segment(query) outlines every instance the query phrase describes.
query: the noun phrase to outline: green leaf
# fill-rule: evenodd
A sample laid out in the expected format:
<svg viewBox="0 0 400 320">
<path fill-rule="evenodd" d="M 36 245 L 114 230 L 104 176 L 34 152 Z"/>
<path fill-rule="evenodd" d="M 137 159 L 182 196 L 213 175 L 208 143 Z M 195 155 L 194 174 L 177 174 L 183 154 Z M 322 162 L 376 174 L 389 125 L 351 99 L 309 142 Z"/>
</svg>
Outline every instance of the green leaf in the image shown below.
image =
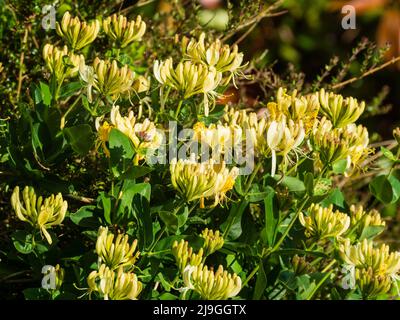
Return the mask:
<svg viewBox="0 0 400 320">
<path fill-rule="evenodd" d="M 311 172 L 307 172 L 304 178 L 304 183 L 306 191 L 309 196 L 313 196 L 314 192 L 314 178 L 312 173 Z"/>
<path fill-rule="evenodd" d="M 74 82 L 71 82 L 66 84 L 61 87 L 59 98 L 64 99 L 71 96 L 75 94 L 82 88 L 82 84 L 78 81 Z"/>
<path fill-rule="evenodd" d="M 381 147 L 381 151 L 384 156 L 388 159 L 395 162 L 397 161 L 397 159 L 393 153 L 388 149 L 384 147 Z"/>
<path fill-rule="evenodd" d="M 114 176 L 118 177 L 123 174 L 132 164 L 132 160 L 135 153 L 131 142 L 129 138 L 124 134 L 120 131 L 116 129 L 111 129 L 109 137 L 109 144 L 110 158 L 111 168 Z"/>
<path fill-rule="evenodd" d="M 236 203 L 233 204 L 230 211 L 229 215 L 226 221 L 222 224 L 221 225 L 221 230 L 225 232 L 227 228 L 231 228 L 226 236 L 227 239 L 232 240 L 236 240 L 242 233 L 242 225 L 241 227 L 242 220 L 242 216 L 249 203 L 248 202 L 248 201 L 243 200 L 240 204 Z"/>
<path fill-rule="evenodd" d="M 264 268 L 262 259 L 259 263 L 259 268 L 257 274 L 257 278 L 253 295 L 253 300 L 257 300 L 261 299 L 265 291 L 267 284 L 267 277 Z"/>
<path fill-rule="evenodd" d="M 79 226 L 93 228 L 98 227 L 99 224 L 97 219 L 94 216 L 94 211 L 96 207 L 97 206 L 90 205 L 88 206 L 84 206 L 79 209 L 74 213 L 70 215 L 70 218 L 72 222 Z"/>
<path fill-rule="evenodd" d="M 365 228 L 364 228 L 359 240 L 360 241 L 361 241 L 365 239 L 371 239 L 378 235 L 379 234 L 384 231 L 385 227 L 383 226 L 369 226 Z"/>
<path fill-rule="evenodd" d="M 342 159 L 333 163 L 332 168 L 333 172 L 336 174 L 342 174 L 346 171 L 348 164 L 348 160 L 346 159 Z"/>
<path fill-rule="evenodd" d="M 295 177 L 285 176 L 284 176 L 281 182 L 284 186 L 288 188 L 288 191 L 293 192 L 302 192 L 306 190 L 303 181 Z M 280 175 L 276 175 L 274 178 L 279 181 L 282 178 L 278 176 Z"/>
<path fill-rule="evenodd" d="M 71 127 L 65 128 L 64 127 L 63 132 L 68 142 L 71 146 L 74 151 L 80 155 L 86 155 L 92 147 L 94 142 L 95 136 L 89 124 L 82 124 Z"/>
<path fill-rule="evenodd" d="M 48 85 L 42 82 L 40 82 L 40 87 L 41 99 L 45 105 L 50 106 L 52 99 L 52 95 L 50 89 Z"/>
<path fill-rule="evenodd" d="M 23 254 L 28 254 L 32 252 L 34 248 L 33 239 L 33 235 L 23 230 L 17 230 L 19 231 L 15 231 L 11 236 L 12 241 L 13 240 L 14 247 L 15 247 L 17 251 Z"/>
<path fill-rule="evenodd" d="M 276 235 L 276 228 L 279 223 L 279 211 L 277 207 L 274 188 L 268 187 L 268 193 L 264 200 L 265 214 L 265 227 L 262 232 L 264 240 L 265 238 L 268 245 L 271 246 L 274 244 Z"/>
<path fill-rule="evenodd" d="M 133 180 L 146 175 L 154 170 L 155 169 L 147 166 L 132 166 L 125 172 L 121 178 L 122 179 L 129 179 Z"/>
<path fill-rule="evenodd" d="M 174 233 L 177 231 L 178 227 L 178 219 L 176 215 L 169 211 L 161 211 L 160 210 L 159 215 L 161 219 L 167 227 L 168 230 Z"/>
<path fill-rule="evenodd" d="M 346 208 L 346 205 L 344 197 L 342 193 L 339 188 L 336 188 L 332 190 L 328 195 L 321 203 L 321 204 L 323 207 L 327 207 L 331 204 L 339 208 L 344 209 Z"/>
<path fill-rule="evenodd" d="M 107 223 L 111 225 L 112 224 L 111 219 L 111 198 L 104 192 L 100 192 L 99 195 L 100 201 L 103 209 L 104 215 L 104 217 Z"/>
<path fill-rule="evenodd" d="M 369 187 L 372 194 L 382 203 L 387 204 L 396 202 L 399 197 L 399 184 L 397 179 L 393 177 L 388 179 L 385 175 L 381 175 L 374 178 L 370 183 Z M 395 185 L 393 189 L 392 183 Z"/>
</svg>

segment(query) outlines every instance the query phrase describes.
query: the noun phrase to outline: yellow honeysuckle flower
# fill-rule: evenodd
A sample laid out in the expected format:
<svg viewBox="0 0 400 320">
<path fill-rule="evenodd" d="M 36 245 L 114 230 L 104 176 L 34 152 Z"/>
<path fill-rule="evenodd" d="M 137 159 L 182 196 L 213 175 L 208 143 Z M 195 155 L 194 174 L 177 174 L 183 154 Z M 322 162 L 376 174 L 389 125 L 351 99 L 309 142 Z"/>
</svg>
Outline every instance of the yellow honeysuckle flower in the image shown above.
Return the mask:
<svg viewBox="0 0 400 320">
<path fill-rule="evenodd" d="M 365 239 L 360 243 L 352 245 L 349 239 L 346 239 L 339 247 L 339 254 L 342 260 L 347 264 L 359 269 L 366 268 L 370 268 L 375 275 L 388 276 L 394 276 L 400 271 L 400 252 L 390 252 L 389 245 L 383 244 L 379 247 L 374 247 L 373 241 Z"/>
<path fill-rule="evenodd" d="M 101 117 L 97 117 L 95 121 L 95 126 L 98 133 L 98 139 L 96 143 L 96 152 L 100 146 L 101 146 L 106 156 L 106 157 L 110 157 L 110 152 L 108 148 L 106 143 L 107 143 L 109 139 L 109 135 L 111 131 L 112 127 L 107 121 L 105 121 L 101 124 L 100 125 Z"/>
<path fill-rule="evenodd" d="M 201 64 L 196 64 L 190 61 L 180 62 L 174 69 L 172 58 L 170 58 L 162 62 L 155 60 L 153 69 L 155 77 L 160 84 L 170 87 L 180 92 L 183 99 L 187 99 L 196 94 L 204 94 L 204 105 L 205 115 L 207 116 L 209 111 L 208 102 L 208 98 L 211 98 L 214 102 L 214 97 L 218 94 L 214 91 L 220 83 L 223 75 L 213 67 L 209 67 Z"/>
<path fill-rule="evenodd" d="M 127 235 L 118 234 L 115 238 L 114 234 L 108 233 L 108 227 L 103 227 L 101 225 L 98 231 L 98 235 L 96 245 L 96 251 L 98 255 L 99 261 L 99 266 L 102 262 L 112 270 L 114 270 L 120 267 L 125 267 L 129 266 L 131 268 L 135 263 L 140 253 L 138 251 L 135 253 L 137 246 L 137 242 L 136 238 L 130 245 L 129 242 L 129 236 Z"/>
<path fill-rule="evenodd" d="M 323 88 L 319 92 L 319 98 L 321 107 L 320 110 L 321 114 L 329 119 L 332 123 L 334 127 L 343 127 L 351 123 L 354 123 L 360 116 L 363 112 L 365 108 L 365 102 L 358 103 L 357 99 L 350 97 L 345 98 L 341 95 L 335 94 L 332 92 L 326 92 Z"/>
<path fill-rule="evenodd" d="M 328 238 L 338 238 L 347 231 L 350 225 L 350 217 L 344 213 L 342 213 L 337 210 L 333 212 L 333 204 L 326 208 L 323 207 L 318 204 L 313 203 L 307 211 L 307 215 L 304 215 L 301 211 L 299 215 L 299 220 L 305 229 L 305 233 L 307 237 L 311 237 L 320 240 Z"/>
<path fill-rule="evenodd" d="M 234 44 L 231 48 L 229 45 L 224 45 L 218 39 L 208 45 L 205 44 L 205 32 L 200 35 L 198 42 L 194 37 L 189 42 L 187 38 L 183 38 L 182 43 L 182 49 L 184 56 L 197 63 L 204 63 L 209 66 L 214 67 L 217 71 L 222 73 L 229 72 L 230 76 L 223 82 L 227 84 L 232 76 L 238 73 L 238 70 L 242 69 L 243 53 L 238 53 L 238 46 Z"/>
<path fill-rule="evenodd" d="M 183 238 L 180 242 L 176 241 L 174 241 L 172 248 L 172 252 L 175 258 L 178 268 L 182 274 L 185 268 L 188 264 L 194 266 L 201 264 L 203 257 L 203 248 L 199 248 L 201 249 L 196 253 L 194 252 L 192 247 L 189 247 L 189 242 L 183 240 Z"/>
<path fill-rule="evenodd" d="M 368 147 L 369 140 L 368 136 L 368 132 L 366 128 L 360 125 L 358 126 L 351 124 L 341 128 L 334 128 L 331 122 L 327 118 L 323 118 L 318 122 L 316 123 L 310 137 L 310 143 L 313 150 L 318 157 L 321 164 L 328 167 L 340 160 L 347 160 L 347 172 L 353 171 L 359 167 L 362 162 L 371 151 Z"/>
<path fill-rule="evenodd" d="M 389 292 L 392 286 L 392 280 L 389 276 L 385 275 L 375 275 L 371 267 L 367 269 L 355 269 L 355 278 L 356 282 L 360 289 L 362 294 L 365 299 L 369 299 L 374 298 L 380 294 L 384 294 Z"/>
<path fill-rule="evenodd" d="M 383 227 L 386 225 L 385 221 L 382 220 L 379 212 L 374 209 L 368 212 L 363 209 L 363 206 L 359 205 L 360 206 L 350 205 L 350 213 L 351 221 L 349 230 L 346 234 L 351 234 L 355 233 L 356 239 L 360 238 L 366 228 L 371 226 L 376 227 Z M 384 229 L 382 228 L 381 233 Z"/>
<path fill-rule="evenodd" d="M 110 60 L 102 60 L 96 57 L 93 63 L 93 70 L 95 75 L 94 80 L 93 87 L 98 91 L 105 96 L 117 96 L 127 91 L 131 90 L 135 79 L 135 73 L 126 65 L 120 68 L 118 66 L 116 60 L 108 61 Z"/>
<path fill-rule="evenodd" d="M 206 257 L 207 256 L 222 248 L 224 243 L 224 240 L 222 236 L 218 230 L 214 232 L 213 230 L 210 230 L 207 228 L 202 231 L 202 232 L 200 236 L 204 239 L 204 243 L 203 245 L 205 253 Z"/>
<path fill-rule="evenodd" d="M 123 268 L 119 267 L 117 272 L 111 270 L 104 264 L 102 264 L 98 271 L 92 271 L 87 278 L 87 282 L 89 286 L 89 293 L 96 292 L 105 300 L 136 300 L 142 289 L 142 283 L 140 282 L 135 274 L 123 272 Z"/>
<path fill-rule="evenodd" d="M 80 64 L 85 62 L 83 55 L 76 55 L 68 52 L 67 46 L 65 46 L 61 49 L 54 46 L 50 44 L 46 44 L 43 49 L 43 57 L 50 72 L 56 77 L 57 81 L 61 81 L 66 78 L 76 76 L 78 73 Z"/>
<path fill-rule="evenodd" d="M 286 89 L 280 87 L 277 92 L 276 97 L 276 102 L 270 102 L 267 104 L 267 108 L 270 118 L 274 120 L 280 120 L 282 116 L 283 116 L 296 122 L 302 121 L 304 125 L 305 132 L 308 133 L 312 128 L 316 120 L 320 106 L 318 96 L 314 94 L 309 95 L 305 96 L 298 96 L 295 89 L 289 96 L 286 92 Z"/>
<path fill-rule="evenodd" d="M 193 140 L 197 141 L 202 143 L 202 147 L 204 147 L 203 142 L 211 149 L 213 157 L 218 158 L 222 155 L 228 150 L 232 150 L 233 148 L 241 143 L 243 134 L 242 129 L 238 126 L 233 126 L 218 124 L 210 124 L 207 128 L 202 122 L 198 122 L 193 126 L 194 133 Z"/>
<path fill-rule="evenodd" d="M 119 106 L 113 106 L 110 115 L 110 124 L 105 122 L 100 126 L 100 119 L 96 121 L 96 127 L 98 131 L 100 143 L 102 144 L 108 141 L 109 132 L 110 132 L 112 128 L 116 128 L 128 137 L 131 141 L 135 150 L 135 156 L 134 161 L 136 164 L 147 156 L 148 152 L 155 150 L 161 146 L 163 139 L 162 133 L 157 130 L 154 123 L 147 119 L 140 123 L 136 122 L 136 118 L 133 111 L 129 111 L 128 116 L 122 116 L 119 111 Z M 105 151 L 106 155 L 109 151 L 106 147 Z"/>
<path fill-rule="evenodd" d="M 60 225 L 64 219 L 68 206 L 67 201 L 64 201 L 61 194 L 53 195 L 44 199 L 40 195 L 38 198 L 33 188 L 26 186 L 22 192 L 22 197 L 23 203 L 21 203 L 19 186 L 14 189 L 11 199 L 11 204 L 17 216 L 20 220 L 29 223 L 32 227 L 40 229 L 41 234 L 45 237 L 49 244 L 51 244 L 52 240 L 50 235 L 46 229 L 48 229 L 56 225 Z"/>
<path fill-rule="evenodd" d="M 229 170 L 223 161 L 221 164 L 216 164 L 211 158 L 209 161 L 201 163 L 197 163 L 193 157 L 189 160 L 173 159 L 170 164 L 171 180 L 173 186 L 186 201 L 189 202 L 199 199 L 201 200 L 200 206 L 204 208 L 203 200 L 207 198 L 214 198 L 214 206 L 221 202 L 224 199 L 226 192 L 232 189 L 236 178 L 239 172 L 238 168 L 234 167 Z"/>
<path fill-rule="evenodd" d="M 194 266 L 188 265 L 185 269 L 183 277 L 186 288 L 191 289 L 198 293 L 203 299 L 210 300 L 224 300 L 235 296 L 240 292 L 242 284 L 241 278 L 234 273 L 230 274 L 220 265 L 215 273 L 212 268 L 208 269 L 208 267 L 202 265 Z"/>
<path fill-rule="evenodd" d="M 80 21 L 78 17 L 72 18 L 68 10 L 63 16 L 61 23 L 56 22 L 56 28 L 57 34 L 63 38 L 68 45 L 70 49 L 75 50 L 79 50 L 89 44 L 95 40 L 100 30 L 100 23 L 98 20 L 88 23 Z"/>
<path fill-rule="evenodd" d="M 276 169 L 276 156 L 281 155 L 284 159 L 284 164 L 286 167 L 289 161 L 288 155 L 292 150 L 296 153 L 297 149 L 303 141 L 305 136 L 305 131 L 301 120 L 297 123 L 290 119 L 289 118 L 288 122 L 284 116 L 280 121 L 272 121 L 268 127 L 267 136 L 267 143 L 271 153 L 272 157 L 272 163 L 271 176 L 274 176 Z"/>
<path fill-rule="evenodd" d="M 121 48 L 125 47 L 134 41 L 140 41 L 146 30 L 146 24 L 142 19 L 140 15 L 136 17 L 136 20 L 129 21 L 125 16 L 113 14 L 113 15 L 103 20 L 103 29 L 107 36 L 118 43 L 116 44 Z"/>
</svg>

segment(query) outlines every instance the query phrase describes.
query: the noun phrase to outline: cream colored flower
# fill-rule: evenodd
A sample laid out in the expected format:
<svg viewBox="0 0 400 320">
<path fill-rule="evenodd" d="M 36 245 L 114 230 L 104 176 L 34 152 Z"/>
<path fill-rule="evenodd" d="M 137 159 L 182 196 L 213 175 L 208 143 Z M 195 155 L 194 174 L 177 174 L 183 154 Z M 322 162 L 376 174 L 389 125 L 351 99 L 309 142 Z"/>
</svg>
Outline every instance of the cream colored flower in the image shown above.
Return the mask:
<svg viewBox="0 0 400 320">
<path fill-rule="evenodd" d="M 217 164 L 211 159 L 207 162 L 197 163 L 193 157 L 189 160 L 173 159 L 170 164 L 171 180 L 173 186 L 184 199 L 188 202 L 194 201 L 200 198 L 200 206 L 204 208 L 204 199 L 210 198 L 214 198 L 214 206 L 221 202 L 225 197 L 226 192 L 227 192 L 233 188 L 235 180 L 239 172 L 238 168 L 234 167 L 229 170 L 223 161 L 219 164 Z"/>
<path fill-rule="evenodd" d="M 359 239 L 363 234 L 366 229 L 370 227 L 382 227 L 382 229 L 379 233 L 383 231 L 383 227 L 387 224 L 381 218 L 380 213 L 376 210 L 372 210 L 368 212 L 364 210 L 360 204 L 359 206 L 351 205 L 350 208 L 350 212 L 351 222 L 350 227 L 348 233 L 355 235 L 356 239 Z"/>
<path fill-rule="evenodd" d="M 49 70 L 56 78 L 58 82 L 59 82 L 66 78 L 76 76 L 78 73 L 80 64 L 85 62 L 84 55 L 76 55 L 68 52 L 67 46 L 65 46 L 61 49 L 54 46 L 50 44 L 46 44 L 43 49 L 43 57 Z"/>
<path fill-rule="evenodd" d="M 138 279 L 136 275 L 132 273 L 124 273 L 122 267 L 119 268 L 117 272 L 111 270 L 104 264 L 102 264 L 98 271 L 92 271 L 87 278 L 87 282 L 89 286 L 89 293 L 96 292 L 105 300 L 136 300 L 142 289 L 142 283 Z"/>
<path fill-rule="evenodd" d="M 384 275 L 391 276 L 396 275 L 400 269 L 400 252 L 389 252 L 389 246 L 383 244 L 379 247 L 374 247 L 374 242 L 364 239 L 362 242 L 352 246 L 350 240 L 347 239 L 339 248 L 339 255 L 345 263 L 359 269 L 366 269 L 370 268 L 375 275 L 386 276 Z"/>
<path fill-rule="evenodd" d="M 155 77 L 159 83 L 165 86 L 170 87 L 180 92 L 183 99 L 187 99 L 197 94 L 204 94 L 204 112 L 207 117 L 209 110 L 208 101 L 210 97 L 214 102 L 214 98 L 217 94 L 215 90 L 220 83 L 223 75 L 213 67 L 209 67 L 201 64 L 196 64 L 190 61 L 180 62 L 174 69 L 172 58 L 170 58 L 162 62 L 155 60 L 153 69 Z"/>
<path fill-rule="evenodd" d="M 62 19 L 61 23 L 56 22 L 56 28 L 57 34 L 63 38 L 68 45 L 70 49 L 75 50 L 79 50 L 89 44 L 95 40 L 100 30 L 100 23 L 98 20 L 88 23 L 80 21 L 78 17 L 72 18 L 68 10 L 64 15 Z"/>
<path fill-rule="evenodd" d="M 200 236 L 204 239 L 204 242 L 203 247 L 205 251 L 205 255 L 208 256 L 222 248 L 224 244 L 224 240 L 222 236 L 218 230 L 214 232 L 213 230 L 210 230 L 207 228 L 202 231 L 202 232 Z"/>
<path fill-rule="evenodd" d="M 118 234 L 116 238 L 113 234 L 108 232 L 108 227 L 102 227 L 101 225 L 98 231 L 98 235 L 96 245 L 96 250 L 99 259 L 98 264 L 104 263 L 107 266 L 112 270 L 114 270 L 120 267 L 127 267 L 131 268 L 135 263 L 139 256 L 140 252 L 136 251 L 137 245 L 137 240 L 135 240 L 129 245 L 129 236 L 127 235 Z"/>
<path fill-rule="evenodd" d="M 116 44 L 121 48 L 125 47 L 134 41 L 140 41 L 146 30 L 146 24 L 142 19 L 140 15 L 136 17 L 136 20 L 128 21 L 126 17 L 122 15 L 113 14 L 113 15 L 103 20 L 103 29 L 107 36 L 118 43 Z"/>
<path fill-rule="evenodd" d="M 154 123 L 147 119 L 140 123 L 136 122 L 136 118 L 132 110 L 129 112 L 128 116 L 123 116 L 120 114 L 118 106 L 113 106 L 110 115 L 110 125 L 100 125 L 100 118 L 97 122 L 96 127 L 100 136 L 99 137 L 100 141 L 108 140 L 108 136 L 111 128 L 116 128 L 128 137 L 131 141 L 135 150 L 135 156 L 134 160 L 135 164 L 144 159 L 148 154 L 161 146 L 163 139 L 162 133 L 157 130 Z"/>
<path fill-rule="evenodd" d="M 310 137 L 310 141 L 311 147 L 317 156 L 322 165 L 330 167 L 336 162 L 342 160 L 347 160 L 347 169 L 346 173 L 351 173 L 357 169 L 371 151 L 368 147 L 369 140 L 367 129 L 360 125 L 358 126 L 351 124 L 341 128 L 334 128 L 331 122 L 325 118 L 323 118 L 318 122 L 316 123 Z"/>
<path fill-rule="evenodd" d="M 375 275 L 371 267 L 367 269 L 355 269 L 355 278 L 356 282 L 360 289 L 364 299 L 369 299 L 374 298 L 379 295 L 384 294 L 389 292 L 392 286 L 392 280 L 389 276 L 383 275 Z"/>
<path fill-rule="evenodd" d="M 93 62 L 93 66 L 94 78 L 93 87 L 104 96 L 118 97 L 119 95 L 131 90 L 135 79 L 135 75 L 133 71 L 126 65 L 120 68 L 118 67 L 116 59 L 112 61 L 106 60 L 100 60 L 97 56 Z M 86 80 L 82 78 L 84 81 Z"/>
<path fill-rule="evenodd" d="M 11 199 L 11 204 L 17 216 L 20 220 L 29 223 L 32 227 L 40 229 L 41 234 L 45 237 L 49 244 L 53 243 L 51 237 L 47 230 L 53 226 L 61 224 L 65 217 L 68 205 L 66 201 L 63 200 L 61 193 L 49 197 L 44 199 L 40 196 L 38 198 L 33 188 L 26 186 L 22 192 L 22 196 L 23 204 L 20 199 L 20 191 L 18 185 L 14 190 Z"/>
<path fill-rule="evenodd" d="M 289 161 L 288 153 L 292 151 L 296 153 L 298 148 L 303 141 L 305 136 L 305 131 L 301 119 L 297 124 L 290 119 L 289 118 L 288 122 L 284 116 L 280 121 L 272 121 L 268 127 L 267 136 L 267 143 L 272 155 L 272 161 L 271 176 L 274 176 L 276 171 L 276 163 L 277 161 L 276 156 L 279 155 L 283 156 L 285 168 Z"/>
<path fill-rule="evenodd" d="M 195 291 L 204 299 L 209 300 L 224 300 L 235 296 L 240 292 L 242 284 L 241 278 L 234 273 L 230 274 L 220 265 L 215 273 L 212 268 L 208 270 L 208 267 L 202 265 L 192 266 L 188 265 L 185 269 L 183 277 L 186 287 Z"/>
<path fill-rule="evenodd" d="M 360 116 L 363 112 L 365 108 L 365 102 L 358 103 L 357 99 L 351 97 L 343 98 L 343 96 L 336 94 L 332 92 L 326 92 L 322 88 L 319 93 L 319 98 L 321 107 L 320 110 L 321 114 L 329 119 L 332 123 L 334 127 L 343 127 L 347 125 L 355 122 Z"/>
<path fill-rule="evenodd" d="M 305 96 L 298 96 L 296 89 L 289 96 L 286 92 L 286 89 L 280 87 L 277 92 L 276 97 L 276 102 L 269 102 L 267 105 L 268 114 L 270 119 L 279 121 L 283 116 L 296 122 L 302 121 L 306 133 L 308 133 L 313 127 L 317 117 L 320 106 L 318 96 L 314 94 L 312 94 Z"/>
<path fill-rule="evenodd" d="M 331 204 L 329 207 L 325 208 L 313 203 L 307 211 L 307 215 L 304 215 L 301 211 L 299 215 L 299 220 L 305 229 L 305 233 L 307 237 L 311 237 L 315 239 L 320 240 L 328 238 L 338 238 L 347 231 L 350 225 L 350 217 L 344 213 L 342 213 L 337 210 L 333 212 L 333 207 Z"/>
<path fill-rule="evenodd" d="M 172 252 L 176 260 L 177 265 L 181 273 L 183 273 L 185 268 L 187 265 L 196 266 L 201 264 L 203 257 L 203 247 L 196 253 L 194 252 L 192 247 L 190 247 L 188 242 L 182 239 L 180 242 L 174 241 L 172 248 Z"/>
<path fill-rule="evenodd" d="M 226 72 L 230 74 L 228 78 L 223 82 L 227 84 L 231 77 L 238 73 L 238 71 L 242 68 L 243 54 L 238 52 L 238 46 L 234 44 L 231 48 L 229 45 L 224 45 L 218 39 L 209 44 L 205 44 L 205 32 L 200 35 L 198 42 L 194 37 L 188 42 L 188 38 L 183 38 L 182 45 L 182 49 L 184 56 L 197 63 L 203 63 L 211 67 L 215 67 L 218 72 L 224 73 Z"/>
</svg>

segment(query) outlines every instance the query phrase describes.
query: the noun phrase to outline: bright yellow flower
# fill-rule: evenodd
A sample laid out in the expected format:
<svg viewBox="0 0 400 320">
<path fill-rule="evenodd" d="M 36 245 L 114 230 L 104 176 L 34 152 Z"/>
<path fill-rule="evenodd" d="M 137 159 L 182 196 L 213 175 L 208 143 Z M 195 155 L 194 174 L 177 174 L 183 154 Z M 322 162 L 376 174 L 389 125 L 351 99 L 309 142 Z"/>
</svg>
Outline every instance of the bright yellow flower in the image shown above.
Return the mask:
<svg viewBox="0 0 400 320">
<path fill-rule="evenodd" d="M 210 230 L 207 228 L 202 231 L 202 232 L 200 236 L 204 239 L 204 242 L 203 247 L 205 251 L 205 255 L 208 256 L 222 248 L 224 243 L 224 240 L 222 236 L 218 230 L 214 232 L 213 230 Z"/>
<path fill-rule="evenodd" d="M 384 227 L 387 224 L 381 218 L 380 213 L 376 210 L 372 210 L 368 212 L 364 210 L 360 204 L 359 206 L 351 205 L 350 208 L 350 212 L 351 222 L 348 234 L 355 234 L 356 239 L 359 239 L 363 233 L 368 227 Z M 384 229 L 382 228 L 381 233 Z"/>
<path fill-rule="evenodd" d="M 360 116 L 363 112 L 365 108 L 365 102 L 358 103 L 357 99 L 350 97 L 345 98 L 341 95 L 335 94 L 332 92 L 326 92 L 322 88 L 319 93 L 319 98 L 321 107 L 320 110 L 321 114 L 329 119 L 332 123 L 334 127 L 344 127 L 349 124 L 354 123 Z"/>
<path fill-rule="evenodd" d="M 236 178 L 239 172 L 238 168 L 233 167 L 230 171 L 222 160 L 221 164 L 217 164 L 211 159 L 207 162 L 197 163 L 193 157 L 191 160 L 173 159 L 170 164 L 171 180 L 173 186 L 184 199 L 189 202 L 199 199 L 201 200 L 200 207 L 204 206 L 203 201 L 207 198 L 214 198 L 214 206 L 221 202 L 225 197 L 226 192 L 232 189 Z"/>
<path fill-rule="evenodd" d="M 199 248 L 201 249 L 196 253 L 194 252 L 192 247 L 189 247 L 189 242 L 185 241 L 182 239 L 178 244 L 178 241 L 174 241 L 172 248 L 172 252 L 176 260 L 177 266 L 182 274 L 184 270 L 187 265 L 196 266 L 201 264 L 203 257 L 203 248 Z"/>
<path fill-rule="evenodd" d="M 89 44 L 95 40 L 100 30 L 100 23 L 98 20 L 88 23 L 80 21 L 78 17 L 72 18 L 68 10 L 64 15 L 62 19 L 61 24 L 57 22 L 56 27 L 57 34 L 63 38 L 68 45 L 70 49 L 75 50 L 79 50 Z"/>
<path fill-rule="evenodd" d="M 61 49 L 54 46 L 50 44 L 46 44 L 43 49 L 43 57 L 49 70 L 56 78 L 58 82 L 59 82 L 66 78 L 76 76 L 78 73 L 80 64 L 85 62 L 83 55 L 76 55 L 68 52 L 67 46 L 65 46 Z"/>
<path fill-rule="evenodd" d="M 368 299 L 374 298 L 379 295 L 389 292 L 392 286 L 392 280 L 389 276 L 383 275 L 375 275 L 371 267 L 367 269 L 355 269 L 355 279 L 357 284 L 362 292 L 363 298 Z"/>
<path fill-rule="evenodd" d="M 104 264 L 102 264 L 98 271 L 92 271 L 87 278 L 87 282 L 89 286 L 89 293 L 96 292 L 105 300 L 136 300 L 142 289 L 142 283 L 138 279 L 136 275 L 132 273 L 124 273 L 122 267 L 118 268 L 117 272 L 111 270 Z"/>
<path fill-rule="evenodd" d="M 51 237 L 47 230 L 53 226 L 61 224 L 65 217 L 68 205 L 66 201 L 63 200 L 61 193 L 49 197 L 44 199 L 41 196 L 37 197 L 33 187 L 26 186 L 22 192 L 23 203 L 21 203 L 19 186 L 14 189 L 11 199 L 11 204 L 17 216 L 21 221 L 28 222 L 31 226 L 40 230 L 41 234 L 45 237 L 49 244 L 53 243 Z"/>
<path fill-rule="evenodd" d="M 208 100 L 210 97 L 214 102 L 214 97 L 218 94 L 214 91 L 221 82 L 222 74 L 213 67 L 209 67 L 202 64 L 196 64 L 190 61 L 180 62 L 174 69 L 172 58 L 170 58 L 162 62 L 155 60 L 153 69 L 155 77 L 159 83 L 165 86 L 170 87 L 180 92 L 183 99 L 187 99 L 197 94 L 204 94 L 204 110 L 206 117 L 209 111 Z"/>
<path fill-rule="evenodd" d="M 188 265 L 185 270 L 183 277 L 186 288 L 191 289 L 198 293 L 203 299 L 210 300 L 225 300 L 235 296 L 240 292 L 242 284 L 241 278 L 234 273 L 230 274 L 220 265 L 215 273 L 212 268 L 208 269 L 208 267 L 202 265 L 192 266 Z"/>
<path fill-rule="evenodd" d="M 305 231 L 306 236 L 314 238 L 318 240 L 329 238 L 338 238 L 347 231 L 350 225 L 350 218 L 347 214 L 337 211 L 339 210 L 333 211 L 333 204 L 325 208 L 319 205 L 313 203 L 307 211 L 307 216 L 300 212 L 299 217 L 300 222 L 306 230 Z"/>
<path fill-rule="evenodd" d="M 375 275 L 390 276 L 397 274 L 400 269 L 400 252 L 389 252 L 389 245 L 383 244 L 379 247 L 374 247 L 374 243 L 365 239 L 362 242 L 352 246 L 348 238 L 339 248 L 339 252 L 340 256 L 345 263 L 359 269 L 366 269 L 370 268 Z"/>
<path fill-rule="evenodd" d="M 128 21 L 126 17 L 122 15 L 113 14 L 113 15 L 103 20 L 103 27 L 104 31 L 108 37 L 117 42 L 118 46 L 122 49 L 134 41 L 140 41 L 145 32 L 146 28 L 146 24 L 142 20 L 140 15 L 136 17 L 136 20 Z"/>
<path fill-rule="evenodd" d="M 131 268 L 135 263 L 140 253 L 138 251 L 135 253 L 137 246 L 137 240 L 135 240 L 129 245 L 129 236 L 127 235 L 118 234 L 116 238 L 113 236 L 115 235 L 108 232 L 108 227 L 102 227 L 101 225 L 98 231 L 98 235 L 96 245 L 96 251 L 98 255 L 99 261 L 98 260 L 99 265 L 102 263 L 106 264 L 112 271 L 120 267 L 127 267 Z"/>
</svg>

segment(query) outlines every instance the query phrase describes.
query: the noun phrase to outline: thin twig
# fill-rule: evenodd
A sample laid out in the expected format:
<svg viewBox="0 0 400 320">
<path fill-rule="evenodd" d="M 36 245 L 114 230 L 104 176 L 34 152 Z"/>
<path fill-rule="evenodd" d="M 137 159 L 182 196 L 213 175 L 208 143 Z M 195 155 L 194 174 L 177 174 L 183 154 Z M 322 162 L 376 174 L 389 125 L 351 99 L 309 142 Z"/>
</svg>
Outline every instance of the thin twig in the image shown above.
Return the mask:
<svg viewBox="0 0 400 320">
<path fill-rule="evenodd" d="M 387 67 L 388 66 L 397 62 L 400 61 L 400 56 L 393 58 L 389 61 L 381 65 L 380 66 L 369 70 L 360 76 L 358 77 L 354 77 L 345 81 L 332 86 L 331 89 L 336 89 L 340 88 L 357 81 L 362 79 Z"/>
</svg>

